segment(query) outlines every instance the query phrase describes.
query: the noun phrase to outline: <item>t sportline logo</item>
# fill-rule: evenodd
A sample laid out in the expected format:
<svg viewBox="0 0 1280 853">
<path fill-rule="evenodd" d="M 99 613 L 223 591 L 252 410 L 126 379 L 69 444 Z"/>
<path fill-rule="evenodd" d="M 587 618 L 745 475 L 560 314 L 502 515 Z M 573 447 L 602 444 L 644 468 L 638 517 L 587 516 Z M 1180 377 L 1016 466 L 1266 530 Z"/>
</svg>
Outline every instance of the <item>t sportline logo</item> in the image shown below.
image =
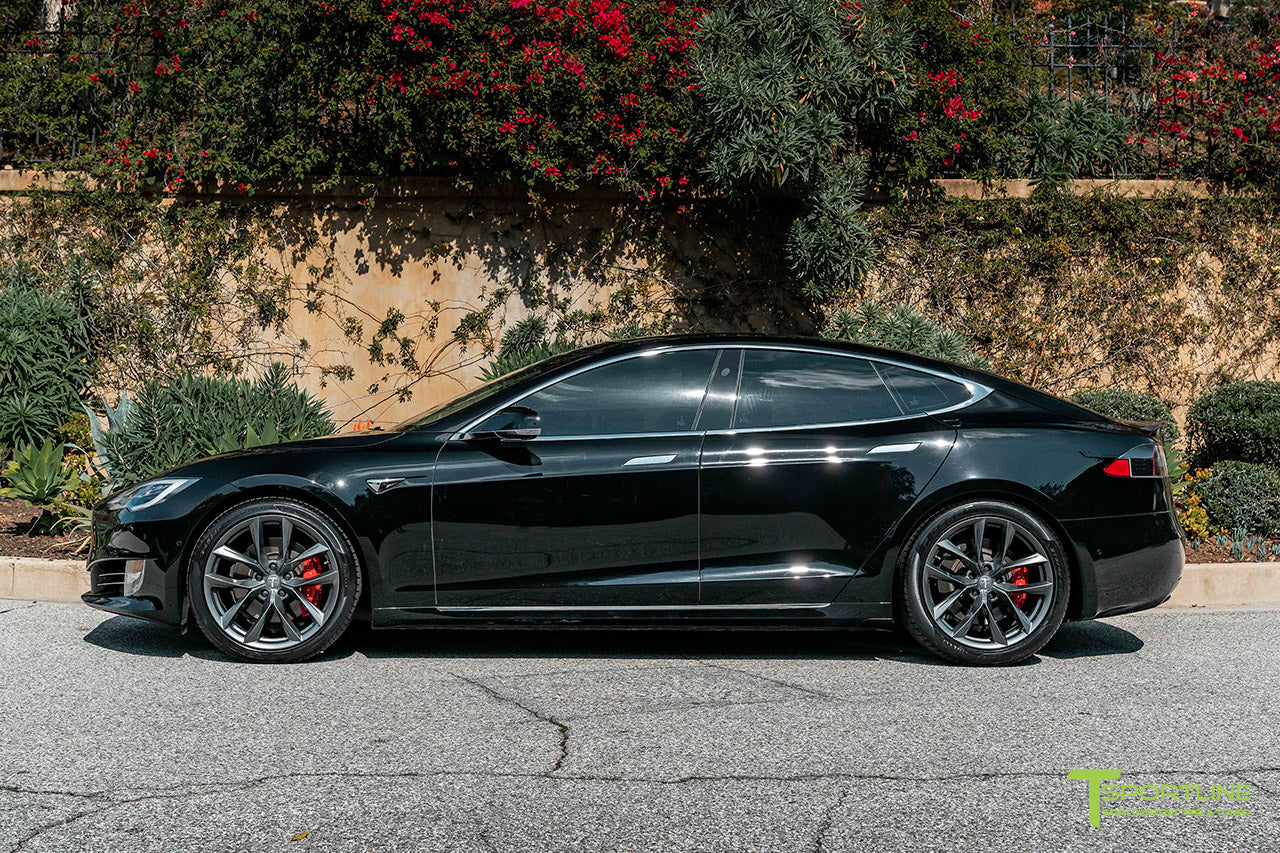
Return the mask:
<svg viewBox="0 0 1280 853">
<path fill-rule="evenodd" d="M 1088 781 L 1089 821 L 1095 827 L 1100 827 L 1101 817 L 1232 817 L 1251 816 L 1250 807 L 1237 805 L 1250 802 L 1252 785 L 1248 783 L 1217 784 L 1213 783 L 1161 783 L 1135 784 L 1119 783 L 1122 773 L 1120 769 L 1074 769 L 1068 772 L 1068 779 Z"/>
</svg>

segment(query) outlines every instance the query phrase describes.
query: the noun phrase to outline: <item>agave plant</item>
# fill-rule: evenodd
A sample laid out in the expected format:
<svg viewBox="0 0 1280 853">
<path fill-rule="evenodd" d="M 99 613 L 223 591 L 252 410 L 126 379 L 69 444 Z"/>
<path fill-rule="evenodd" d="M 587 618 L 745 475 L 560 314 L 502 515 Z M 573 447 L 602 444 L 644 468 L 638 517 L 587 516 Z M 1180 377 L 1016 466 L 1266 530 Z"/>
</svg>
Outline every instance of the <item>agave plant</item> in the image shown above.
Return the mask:
<svg viewBox="0 0 1280 853">
<path fill-rule="evenodd" d="M 51 515 L 56 500 L 64 492 L 75 488 L 80 480 L 78 474 L 67 469 L 63 463 L 64 445 L 46 441 L 43 445 L 25 444 L 19 446 L 5 468 L 4 475 L 10 485 L 0 489 L 0 496 L 20 499 L 41 511 L 31 531 L 39 529 L 48 530 L 52 522 Z"/>
</svg>

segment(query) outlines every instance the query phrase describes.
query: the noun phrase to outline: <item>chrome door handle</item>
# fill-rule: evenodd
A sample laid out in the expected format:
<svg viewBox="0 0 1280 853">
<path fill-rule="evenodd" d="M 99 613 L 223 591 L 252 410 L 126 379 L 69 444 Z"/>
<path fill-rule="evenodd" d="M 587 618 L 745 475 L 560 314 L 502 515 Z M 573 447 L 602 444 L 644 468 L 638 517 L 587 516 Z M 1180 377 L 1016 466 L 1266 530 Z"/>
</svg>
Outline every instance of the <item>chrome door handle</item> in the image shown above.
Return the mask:
<svg viewBox="0 0 1280 853">
<path fill-rule="evenodd" d="M 666 464 L 675 460 L 677 454 L 669 454 L 646 456 L 633 457 L 624 463 L 624 467 L 633 466 Z"/>
<path fill-rule="evenodd" d="M 914 451 L 920 446 L 920 442 L 910 442 L 912 443 L 892 444 L 879 445 L 869 450 L 867 454 L 877 454 L 907 452 Z"/>
</svg>

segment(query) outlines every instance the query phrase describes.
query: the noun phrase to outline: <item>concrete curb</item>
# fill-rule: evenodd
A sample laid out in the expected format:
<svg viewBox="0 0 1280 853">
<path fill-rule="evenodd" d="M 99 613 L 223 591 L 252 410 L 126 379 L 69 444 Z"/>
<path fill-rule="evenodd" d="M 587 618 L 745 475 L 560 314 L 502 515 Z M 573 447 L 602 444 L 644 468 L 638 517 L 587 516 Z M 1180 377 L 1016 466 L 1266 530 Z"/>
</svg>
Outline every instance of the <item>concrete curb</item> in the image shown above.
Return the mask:
<svg viewBox="0 0 1280 853">
<path fill-rule="evenodd" d="M 1186 564 L 1182 578 L 1165 607 L 1172 608 L 1199 607 L 1227 607 L 1245 605 L 1267 605 L 1280 604 L 1280 562 L 1241 562 L 1220 564 Z"/>
<path fill-rule="evenodd" d="M 34 600 L 50 602 L 78 602 L 82 594 L 89 591 L 89 578 L 84 560 L 68 560 L 14 557 L 0 557 L 0 598 Z"/>
<path fill-rule="evenodd" d="M 1280 605 L 1280 562 L 1254 562 L 1256 563 L 1186 564 L 1180 584 L 1164 607 L 1172 608 Z M 53 602 L 78 602 L 82 594 L 88 591 L 88 576 L 84 561 L 12 557 L 0 557 L 0 598 Z"/>
</svg>

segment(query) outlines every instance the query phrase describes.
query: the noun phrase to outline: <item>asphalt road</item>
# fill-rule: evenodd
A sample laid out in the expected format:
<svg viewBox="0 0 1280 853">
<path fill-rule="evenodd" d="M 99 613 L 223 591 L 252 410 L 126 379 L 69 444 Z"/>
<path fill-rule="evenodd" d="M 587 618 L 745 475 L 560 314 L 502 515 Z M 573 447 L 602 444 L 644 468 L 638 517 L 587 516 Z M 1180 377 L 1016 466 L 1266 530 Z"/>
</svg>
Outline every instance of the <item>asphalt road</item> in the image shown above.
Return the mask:
<svg viewBox="0 0 1280 853">
<path fill-rule="evenodd" d="M 0 603 L 0 851 L 245 850 L 811 851 L 832 850 L 1262 850 L 1280 838 L 1280 612 L 1163 611 L 1067 627 L 1039 657 L 1020 667 L 984 671 L 944 665 L 881 634 L 430 631 L 388 634 L 360 631 L 319 661 L 285 667 L 233 663 L 191 635 L 74 606 Z M 1126 783 L 1251 783 L 1248 817 L 1104 817 L 1098 830 L 1089 825 L 1086 784 L 1064 778 L 1076 767 L 1123 768 Z"/>
</svg>

